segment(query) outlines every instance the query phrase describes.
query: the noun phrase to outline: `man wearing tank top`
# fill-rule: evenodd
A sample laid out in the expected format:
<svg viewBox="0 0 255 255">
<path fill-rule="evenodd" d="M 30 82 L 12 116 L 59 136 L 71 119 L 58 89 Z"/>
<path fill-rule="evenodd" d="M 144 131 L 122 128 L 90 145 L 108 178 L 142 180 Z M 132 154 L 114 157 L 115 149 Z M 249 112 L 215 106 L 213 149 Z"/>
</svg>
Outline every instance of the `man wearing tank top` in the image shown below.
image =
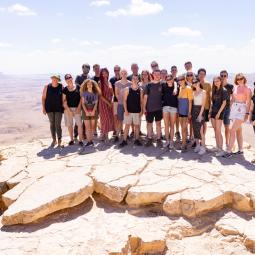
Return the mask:
<svg viewBox="0 0 255 255">
<path fill-rule="evenodd" d="M 130 88 L 126 88 L 124 94 L 123 102 L 124 110 L 124 119 L 123 123 L 125 124 L 124 135 L 123 141 L 121 142 L 119 146 L 123 147 L 127 145 L 127 139 L 129 131 L 131 125 L 134 125 L 134 133 L 135 139 L 134 144 L 138 146 L 141 146 L 142 144 L 139 139 L 140 125 L 140 121 L 142 114 L 142 102 L 143 98 L 142 91 L 138 84 L 139 80 L 138 76 L 133 75 L 132 79 L 132 83 Z"/>
</svg>

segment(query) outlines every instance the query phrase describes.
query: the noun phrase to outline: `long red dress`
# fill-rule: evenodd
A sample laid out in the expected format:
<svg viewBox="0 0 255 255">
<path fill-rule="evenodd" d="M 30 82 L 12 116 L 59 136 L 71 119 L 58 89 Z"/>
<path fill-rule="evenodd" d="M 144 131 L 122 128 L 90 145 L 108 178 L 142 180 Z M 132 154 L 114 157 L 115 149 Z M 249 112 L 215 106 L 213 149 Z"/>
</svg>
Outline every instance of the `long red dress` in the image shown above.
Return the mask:
<svg viewBox="0 0 255 255">
<path fill-rule="evenodd" d="M 107 135 L 109 131 L 114 131 L 114 121 L 112 107 L 109 107 L 106 102 L 103 101 L 101 97 L 99 99 L 99 112 L 101 127 L 101 131 L 103 135 Z M 99 84 L 101 89 L 102 96 L 110 102 L 112 102 L 113 93 L 112 88 L 109 87 L 109 83 L 108 82 L 106 83 L 101 83 Z"/>
</svg>

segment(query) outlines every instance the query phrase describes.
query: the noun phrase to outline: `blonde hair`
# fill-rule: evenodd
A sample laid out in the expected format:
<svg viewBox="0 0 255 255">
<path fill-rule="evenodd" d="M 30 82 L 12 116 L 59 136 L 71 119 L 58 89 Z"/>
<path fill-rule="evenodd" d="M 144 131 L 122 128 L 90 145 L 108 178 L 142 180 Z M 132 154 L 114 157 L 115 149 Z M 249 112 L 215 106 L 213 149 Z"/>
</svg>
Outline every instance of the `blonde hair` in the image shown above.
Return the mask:
<svg viewBox="0 0 255 255">
<path fill-rule="evenodd" d="M 239 77 L 243 78 L 245 86 L 247 82 L 247 79 L 244 75 L 243 73 L 239 73 L 237 74 L 236 75 L 234 81 L 235 85 L 238 85 L 237 81 L 238 77 Z"/>
</svg>

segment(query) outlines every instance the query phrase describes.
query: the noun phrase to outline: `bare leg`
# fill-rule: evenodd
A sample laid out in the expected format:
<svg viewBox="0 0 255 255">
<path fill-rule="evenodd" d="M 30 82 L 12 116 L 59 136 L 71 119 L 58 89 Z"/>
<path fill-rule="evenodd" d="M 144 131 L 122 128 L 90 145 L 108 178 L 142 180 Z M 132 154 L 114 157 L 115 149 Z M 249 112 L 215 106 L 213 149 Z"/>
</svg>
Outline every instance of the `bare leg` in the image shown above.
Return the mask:
<svg viewBox="0 0 255 255">
<path fill-rule="evenodd" d="M 228 152 L 231 152 L 234 146 L 236 135 L 236 131 L 241 127 L 242 121 L 240 120 L 234 120 L 234 121 L 230 130 L 230 134 L 229 145 Z"/>
<path fill-rule="evenodd" d="M 71 125 L 69 128 L 68 126 L 69 137 L 70 135 L 70 140 L 73 141 L 74 139 L 73 132 L 73 128 Z"/>
<path fill-rule="evenodd" d="M 157 139 L 161 139 L 161 121 L 157 121 L 156 123 L 156 127 Z"/>
<path fill-rule="evenodd" d="M 79 142 L 80 141 L 84 140 L 83 139 L 83 128 L 81 124 L 80 126 L 78 126 Z"/>
<path fill-rule="evenodd" d="M 124 130 L 124 137 L 123 138 L 125 142 L 127 140 L 128 132 L 129 134 L 130 125 L 126 124 Z"/>
<path fill-rule="evenodd" d="M 87 141 L 90 142 L 92 141 L 91 136 L 92 129 L 91 126 L 91 121 L 89 120 L 85 120 L 86 133 Z"/>
<path fill-rule="evenodd" d="M 140 126 L 138 125 L 134 125 L 134 128 L 135 140 L 138 140 L 139 138 L 140 130 Z"/>
<path fill-rule="evenodd" d="M 176 118 L 177 114 L 173 113 L 175 114 L 170 114 L 170 141 L 173 142 L 174 136 L 174 127 L 176 122 Z"/>
<path fill-rule="evenodd" d="M 169 127 L 170 117 L 170 113 L 164 112 L 163 115 L 164 122 L 165 128 L 165 138 L 168 143 L 169 141 Z"/>
<path fill-rule="evenodd" d="M 230 131 L 229 125 L 225 125 L 224 128 L 225 126 L 225 139 L 226 147 L 228 148 L 229 145 Z"/>
<path fill-rule="evenodd" d="M 147 135 L 149 139 L 152 139 L 153 127 L 153 125 L 152 127 L 153 123 L 148 123 L 147 121 Z"/>
<path fill-rule="evenodd" d="M 217 119 L 216 121 L 215 119 L 216 134 L 216 138 L 218 149 L 219 147 L 222 151 L 223 147 L 223 139 L 221 131 L 222 124 L 222 120 Z"/>
<path fill-rule="evenodd" d="M 182 146 L 186 146 L 187 136 L 187 117 L 179 117 L 180 121 L 181 128 L 182 138 Z"/>
<path fill-rule="evenodd" d="M 236 134 L 237 141 L 238 145 L 238 149 L 239 151 L 243 151 L 243 138 L 242 131 L 242 127 L 241 125 L 239 129 L 237 129 Z"/>
</svg>

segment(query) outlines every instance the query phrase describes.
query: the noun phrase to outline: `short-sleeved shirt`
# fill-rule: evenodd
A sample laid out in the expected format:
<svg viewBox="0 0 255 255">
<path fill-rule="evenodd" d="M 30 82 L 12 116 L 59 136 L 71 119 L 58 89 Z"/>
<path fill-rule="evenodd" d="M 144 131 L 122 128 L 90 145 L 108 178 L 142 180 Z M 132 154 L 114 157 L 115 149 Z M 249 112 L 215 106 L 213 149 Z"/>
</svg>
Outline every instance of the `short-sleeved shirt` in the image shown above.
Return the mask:
<svg viewBox="0 0 255 255">
<path fill-rule="evenodd" d="M 97 94 L 86 91 L 82 94 L 82 96 L 84 99 L 85 106 L 88 111 L 91 111 L 95 108 L 94 107 L 98 100 L 98 96 Z"/>
<path fill-rule="evenodd" d="M 147 84 L 144 90 L 144 95 L 148 95 L 146 108 L 147 112 L 154 112 L 162 110 L 162 84 L 161 82 L 155 83 L 151 82 Z"/>
<path fill-rule="evenodd" d="M 77 76 L 75 80 L 75 84 L 80 87 L 82 84 L 86 79 L 90 79 L 89 75 L 80 74 L 82 75 L 77 75 Z"/>
<path fill-rule="evenodd" d="M 76 86 L 74 90 L 72 91 L 69 90 L 68 87 L 65 87 L 63 90 L 63 94 L 65 94 L 68 107 L 74 107 L 74 108 L 78 107 L 78 106 L 80 102 L 80 95 L 79 88 Z"/>
<path fill-rule="evenodd" d="M 187 86 L 186 87 L 182 88 L 184 87 L 180 87 L 180 89 L 179 93 L 178 98 L 187 98 L 189 100 L 193 100 L 193 92 L 191 87 Z"/>
<path fill-rule="evenodd" d="M 211 84 L 209 82 L 205 82 L 203 83 L 202 84 L 203 88 L 206 92 L 206 96 L 205 109 L 208 110 L 210 109 L 211 103 Z"/>
<path fill-rule="evenodd" d="M 132 84 L 129 80 L 126 84 L 122 84 L 121 81 L 117 81 L 115 84 L 115 88 L 118 88 L 119 90 L 118 104 L 123 105 L 123 101 L 125 89 L 131 87 L 131 83 Z"/>
<path fill-rule="evenodd" d="M 228 96 L 227 90 L 224 88 L 216 90 L 215 91 L 212 96 L 212 112 L 217 113 L 219 112 L 217 111 L 219 111 L 224 100 L 227 100 Z"/>
<path fill-rule="evenodd" d="M 178 106 L 178 97 L 179 89 L 178 89 L 176 94 L 174 94 L 175 86 L 175 84 L 174 83 L 172 87 L 169 87 L 167 83 L 164 83 L 162 86 L 162 95 L 163 103 L 163 107 L 165 106 L 169 106 L 177 108 Z"/>
<path fill-rule="evenodd" d="M 133 75 L 133 74 L 130 75 L 126 78 L 130 81 L 132 81 Z M 141 76 L 142 75 L 138 74 L 138 79 L 139 83 L 141 80 Z"/>
<path fill-rule="evenodd" d="M 117 79 L 115 75 L 114 78 L 113 76 L 110 80 L 110 82 L 112 85 L 114 96 L 114 100 L 113 98 L 114 102 L 118 102 L 118 100 L 115 94 L 115 83 L 121 79 Z"/>
<path fill-rule="evenodd" d="M 98 83 L 100 79 L 100 77 L 94 76 L 93 79 L 95 81 Z"/>
<path fill-rule="evenodd" d="M 230 108 L 230 98 L 233 93 L 234 86 L 231 84 L 227 84 L 223 87 L 227 90 L 228 96 L 226 102 L 226 108 Z"/>
</svg>

